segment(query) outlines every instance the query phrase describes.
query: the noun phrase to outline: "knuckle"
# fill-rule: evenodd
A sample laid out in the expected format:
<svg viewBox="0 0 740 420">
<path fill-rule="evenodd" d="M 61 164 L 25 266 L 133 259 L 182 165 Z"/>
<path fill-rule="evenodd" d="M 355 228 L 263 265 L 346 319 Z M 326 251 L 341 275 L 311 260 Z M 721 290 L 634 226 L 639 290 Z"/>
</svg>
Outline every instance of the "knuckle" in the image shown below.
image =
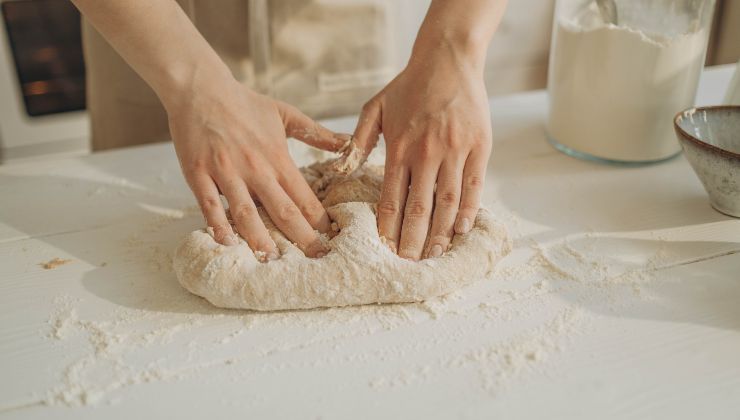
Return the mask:
<svg viewBox="0 0 740 420">
<path fill-rule="evenodd" d="M 198 160 L 193 160 L 183 164 L 183 167 L 186 172 L 192 172 L 194 173 L 205 172 L 207 167 L 207 163 L 200 159 L 196 159 Z"/>
<path fill-rule="evenodd" d="M 224 150 L 217 150 L 219 151 L 215 151 L 213 157 L 214 161 L 218 166 L 219 167 L 224 168 L 229 166 L 230 164 L 230 157 L 229 153 Z"/>
<path fill-rule="evenodd" d="M 245 221 L 252 218 L 257 216 L 257 212 L 255 207 L 247 204 L 239 204 L 235 208 L 231 210 L 232 217 L 236 220 Z"/>
<path fill-rule="evenodd" d="M 478 145 L 481 149 L 481 152 L 485 155 L 489 156 L 492 151 L 492 133 L 488 132 L 479 136 L 480 140 Z"/>
<path fill-rule="evenodd" d="M 275 100 L 272 102 L 278 111 L 284 118 L 289 119 L 293 118 L 299 112 L 297 108 L 286 102 Z"/>
<path fill-rule="evenodd" d="M 282 222 L 289 222 L 300 216 L 300 212 L 293 202 L 289 202 L 285 203 L 279 205 L 278 210 L 278 219 Z"/>
<path fill-rule="evenodd" d="M 466 177 L 465 182 L 465 186 L 470 189 L 477 189 L 482 188 L 483 184 L 484 181 L 482 177 L 478 175 L 470 175 Z"/>
<path fill-rule="evenodd" d="M 223 128 L 223 131 L 216 134 L 212 137 L 217 142 L 218 146 L 214 147 L 215 152 L 215 156 L 228 156 L 228 149 L 224 146 L 234 144 L 230 141 L 233 139 L 239 139 L 249 132 L 245 130 L 243 123 L 240 121 Z"/>
<path fill-rule="evenodd" d="M 250 150 L 246 145 L 241 151 L 241 155 L 243 159 L 242 164 L 246 170 L 250 173 L 270 173 L 271 167 L 270 165 L 266 163 L 260 154 L 254 152 L 254 150 Z"/>
<path fill-rule="evenodd" d="M 419 143 L 415 154 L 417 159 L 424 161 L 428 160 L 433 157 L 437 156 L 436 144 L 426 140 Z"/>
<path fill-rule="evenodd" d="M 459 203 L 459 199 L 458 194 L 453 191 L 443 191 L 437 194 L 437 202 L 438 206 L 447 208 L 456 207 Z"/>
<path fill-rule="evenodd" d="M 390 216 L 394 216 L 398 214 L 400 210 L 400 207 L 398 202 L 394 200 L 383 200 L 378 203 L 377 210 L 380 215 Z"/>
<path fill-rule="evenodd" d="M 446 139 L 446 143 L 449 149 L 453 151 L 458 152 L 464 150 L 468 146 L 470 142 L 463 140 L 465 139 L 461 136 L 453 134 L 449 134 Z"/>
<path fill-rule="evenodd" d="M 214 211 L 219 209 L 221 205 L 220 198 L 212 196 L 201 197 L 201 206 L 202 210 L 207 211 Z"/>
<path fill-rule="evenodd" d="M 361 108 L 362 113 L 369 113 L 373 111 L 376 107 L 377 105 L 376 100 L 372 99 L 364 104 L 363 103 L 362 110 Z"/>
<path fill-rule="evenodd" d="M 301 205 L 301 212 L 308 218 L 316 220 L 320 219 L 324 215 L 325 210 L 321 203 L 315 200 L 312 200 L 308 202 Z"/>
<path fill-rule="evenodd" d="M 226 224 L 217 224 L 213 226 L 212 227 L 215 233 L 229 232 L 232 230 L 230 225 Z"/>
<path fill-rule="evenodd" d="M 416 199 L 408 199 L 406 206 L 405 215 L 409 217 L 421 217 L 428 216 L 430 212 L 430 208 L 427 204 L 420 200 Z"/>
</svg>

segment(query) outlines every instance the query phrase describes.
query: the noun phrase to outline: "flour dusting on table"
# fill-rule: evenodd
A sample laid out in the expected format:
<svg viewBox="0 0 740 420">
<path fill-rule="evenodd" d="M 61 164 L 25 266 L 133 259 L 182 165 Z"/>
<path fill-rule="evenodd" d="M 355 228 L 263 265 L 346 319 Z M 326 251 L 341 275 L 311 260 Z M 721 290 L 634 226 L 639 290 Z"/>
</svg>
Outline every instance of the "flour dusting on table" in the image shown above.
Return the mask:
<svg viewBox="0 0 740 420">
<path fill-rule="evenodd" d="M 590 333 L 594 315 L 582 306 L 583 302 L 602 302 L 617 309 L 630 302 L 626 297 L 646 298 L 632 293 L 632 285 L 623 283 L 621 277 L 579 278 L 579 270 L 592 270 L 594 255 L 579 251 L 581 257 L 574 257 L 567 243 L 557 243 L 528 254 L 499 268 L 491 280 L 470 289 L 421 303 L 367 306 L 291 312 L 233 312 L 210 307 L 197 298 L 186 295 L 170 297 L 172 311 L 154 312 L 143 309 L 122 308 L 104 320 L 86 319 L 80 312 L 86 302 L 60 298 L 49 321 L 48 339 L 61 343 L 73 340 L 87 340 L 89 350 L 62 371 L 58 385 L 39 396 L 39 404 L 85 406 L 118 399 L 125 389 L 154 382 L 184 381 L 207 377 L 217 371 L 232 376 L 235 381 L 306 368 L 320 371 L 342 367 L 363 370 L 364 366 L 385 365 L 384 372 L 367 373 L 366 386 L 381 393 L 445 380 L 449 375 L 466 374 L 479 383 L 481 392 L 495 396 L 533 377 L 558 372 L 557 361 L 574 340 Z M 652 281 L 651 268 L 645 265 L 641 276 L 630 280 L 637 285 Z M 282 357 L 318 351 L 323 354 L 312 359 Z M 403 331 L 399 338 L 378 340 L 372 338 Z M 368 339 L 376 344 L 358 350 L 354 344 Z M 254 339 L 267 331 L 277 335 L 275 340 Z M 433 351 L 441 354 L 427 361 L 423 355 Z M 161 359 L 161 351 L 171 347 L 172 351 L 166 359 Z M 563 302 L 558 296 L 572 294 L 572 302 Z M 512 334 L 495 333 L 512 328 L 518 332 Z M 137 247 L 142 255 L 147 253 L 139 240 Z M 565 264 L 561 259 L 570 254 L 573 260 Z M 404 339 L 405 334 L 413 334 L 413 340 Z M 149 269 L 160 272 L 155 265 Z"/>
</svg>

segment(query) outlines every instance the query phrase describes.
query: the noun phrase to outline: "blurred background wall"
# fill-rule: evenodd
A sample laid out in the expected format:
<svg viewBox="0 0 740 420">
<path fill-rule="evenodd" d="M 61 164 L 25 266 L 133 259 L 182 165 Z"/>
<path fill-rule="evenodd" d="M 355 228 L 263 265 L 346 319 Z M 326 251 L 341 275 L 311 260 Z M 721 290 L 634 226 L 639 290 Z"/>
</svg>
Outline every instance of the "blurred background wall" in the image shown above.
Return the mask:
<svg viewBox="0 0 740 420">
<path fill-rule="evenodd" d="M 406 64 L 417 32 L 431 0 L 177 0 L 202 34 L 224 60 L 238 80 L 265 93 L 294 104 L 312 117 L 325 118 L 356 114 L 364 103 Z M 90 25 L 80 22 L 79 14 L 69 0 L 0 0 L 0 161 L 60 153 L 80 153 L 95 150 L 168 140 L 167 118 L 157 97 Z M 546 84 L 554 0 L 509 0 L 508 10 L 488 51 L 485 77 L 489 96 L 543 88 Z M 718 0 L 707 58 L 707 65 L 734 63 L 740 58 L 740 0 Z"/>
<path fill-rule="evenodd" d="M 485 76 L 489 95 L 504 94 L 518 91 L 544 88 L 546 84 L 548 60 L 554 4 L 555 0 L 510 0 L 506 14 L 488 52 L 487 65 Z M 707 65 L 727 64 L 737 62 L 740 57 L 740 0 L 717 0 L 717 6 L 707 59 Z M 426 1 L 405 1 L 397 30 L 404 45 L 399 51 L 401 57 L 407 57 L 417 29 L 430 2 Z"/>
</svg>

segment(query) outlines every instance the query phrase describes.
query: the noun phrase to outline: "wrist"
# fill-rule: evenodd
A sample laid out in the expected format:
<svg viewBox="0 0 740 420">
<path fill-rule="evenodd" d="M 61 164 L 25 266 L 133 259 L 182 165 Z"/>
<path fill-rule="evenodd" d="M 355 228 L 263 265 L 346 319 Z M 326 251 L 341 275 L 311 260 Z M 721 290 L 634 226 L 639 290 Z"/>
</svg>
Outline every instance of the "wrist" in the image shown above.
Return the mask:
<svg viewBox="0 0 740 420">
<path fill-rule="evenodd" d="M 184 104 L 192 103 L 194 98 L 203 94 L 222 92 L 226 89 L 230 89 L 237 83 L 228 67 L 216 56 L 214 60 L 191 63 L 178 63 L 163 71 L 159 80 L 152 85 L 165 109 L 168 113 Z"/>
<path fill-rule="evenodd" d="M 438 29 L 428 33 L 422 28 L 412 50 L 410 63 L 420 63 L 437 60 L 450 60 L 450 62 L 459 66 L 464 66 L 482 74 L 485 62 L 489 38 L 485 32 L 472 29 Z"/>
</svg>

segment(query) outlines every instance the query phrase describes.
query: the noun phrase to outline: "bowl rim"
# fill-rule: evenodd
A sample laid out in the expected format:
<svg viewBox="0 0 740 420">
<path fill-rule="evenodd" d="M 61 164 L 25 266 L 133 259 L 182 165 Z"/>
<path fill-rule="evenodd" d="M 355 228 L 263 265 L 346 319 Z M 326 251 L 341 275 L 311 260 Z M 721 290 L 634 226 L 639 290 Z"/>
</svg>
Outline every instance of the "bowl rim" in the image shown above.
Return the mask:
<svg viewBox="0 0 740 420">
<path fill-rule="evenodd" d="M 696 137 L 682 128 L 679 124 L 679 120 L 683 119 L 686 114 L 690 112 L 694 113 L 698 111 L 708 111 L 728 109 L 740 112 L 740 105 L 716 105 L 714 106 L 710 106 L 692 107 L 677 113 L 673 120 L 674 128 L 680 136 L 700 147 L 708 149 L 729 157 L 737 159 L 740 159 L 740 154 L 708 143 Z"/>
</svg>

